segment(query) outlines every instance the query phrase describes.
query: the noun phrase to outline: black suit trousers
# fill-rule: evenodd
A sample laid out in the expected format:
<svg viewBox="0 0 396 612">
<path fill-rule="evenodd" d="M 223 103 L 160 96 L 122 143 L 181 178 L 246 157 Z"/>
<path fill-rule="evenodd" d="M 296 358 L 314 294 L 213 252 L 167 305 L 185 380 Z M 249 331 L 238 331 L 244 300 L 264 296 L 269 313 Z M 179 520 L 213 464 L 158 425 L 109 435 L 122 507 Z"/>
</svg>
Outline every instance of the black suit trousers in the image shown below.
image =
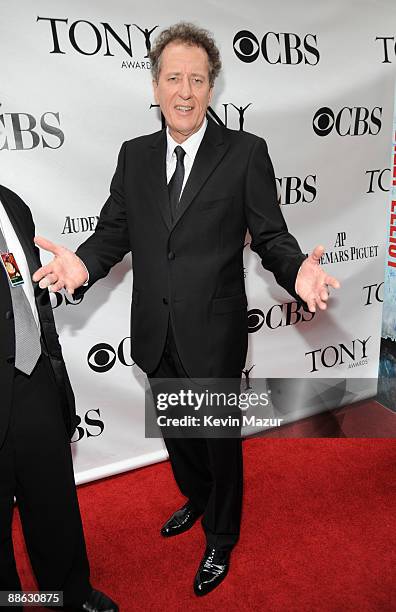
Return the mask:
<svg viewBox="0 0 396 612">
<path fill-rule="evenodd" d="M 175 480 L 182 494 L 187 497 L 196 510 L 203 513 L 202 524 L 206 535 L 207 545 L 230 551 L 239 539 L 242 503 L 243 471 L 242 442 L 240 438 L 170 438 L 164 437 L 164 441 L 168 452 Z M 148 375 L 149 382 L 156 378 L 189 378 L 181 362 L 176 346 L 171 324 L 169 321 L 166 343 L 160 362 L 155 371 Z"/>
<path fill-rule="evenodd" d="M 48 358 L 43 354 L 30 377 L 15 370 L 10 423 L 5 441 L 0 450 L 0 590 L 20 590 L 21 586 L 15 563 L 11 528 L 15 496 L 21 519 L 25 540 L 31 563 L 40 590 L 63 590 L 65 605 L 79 607 L 88 598 L 91 587 L 89 581 L 89 568 L 75 485 L 69 441 L 62 415 L 58 391 Z"/>
</svg>

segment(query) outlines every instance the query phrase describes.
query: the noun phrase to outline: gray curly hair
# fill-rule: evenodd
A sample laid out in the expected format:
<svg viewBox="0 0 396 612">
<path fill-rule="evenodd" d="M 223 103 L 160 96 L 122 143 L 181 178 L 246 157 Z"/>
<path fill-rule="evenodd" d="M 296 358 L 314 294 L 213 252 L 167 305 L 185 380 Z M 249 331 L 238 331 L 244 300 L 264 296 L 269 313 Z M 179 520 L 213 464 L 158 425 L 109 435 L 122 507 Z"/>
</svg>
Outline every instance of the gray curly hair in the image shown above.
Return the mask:
<svg viewBox="0 0 396 612">
<path fill-rule="evenodd" d="M 161 55 L 165 47 L 172 42 L 180 42 L 190 46 L 196 46 L 204 49 L 208 55 L 209 71 L 209 83 L 212 88 L 215 80 L 221 69 L 221 62 L 220 53 L 218 48 L 211 33 L 207 30 L 188 22 L 179 22 L 162 31 L 156 39 L 152 48 L 149 54 L 149 58 L 151 63 L 151 70 L 154 81 L 158 82 L 161 65 Z"/>
</svg>

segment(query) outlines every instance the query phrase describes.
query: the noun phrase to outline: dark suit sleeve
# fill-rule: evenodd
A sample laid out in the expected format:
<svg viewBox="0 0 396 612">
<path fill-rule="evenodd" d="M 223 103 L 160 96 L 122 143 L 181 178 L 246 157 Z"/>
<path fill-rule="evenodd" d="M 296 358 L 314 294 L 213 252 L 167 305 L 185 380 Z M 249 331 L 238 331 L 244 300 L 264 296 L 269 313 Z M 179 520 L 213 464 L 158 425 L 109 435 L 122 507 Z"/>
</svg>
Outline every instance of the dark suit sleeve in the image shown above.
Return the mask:
<svg viewBox="0 0 396 612">
<path fill-rule="evenodd" d="M 20 205 L 23 205 L 23 209 L 25 212 L 26 218 L 27 230 L 30 235 L 34 237 L 36 232 L 35 231 L 35 225 L 30 208 L 19 198 Z M 39 248 L 33 243 L 33 248 L 38 261 L 41 266 L 40 252 Z M 37 291 L 37 286 L 34 282 L 33 285 Z"/>
<path fill-rule="evenodd" d="M 15 207 L 18 207 L 18 211 L 22 214 L 24 218 L 23 221 L 26 225 L 25 229 L 28 234 L 32 236 L 36 235 L 35 234 L 35 227 L 33 219 L 30 208 L 28 207 L 18 194 L 3 186 L 1 188 L 6 196 L 8 201 Z M 36 252 L 38 253 L 39 251 L 36 246 Z"/>
<path fill-rule="evenodd" d="M 295 290 L 295 280 L 300 266 L 306 257 L 302 252 L 297 241 L 289 232 L 277 200 L 276 184 L 274 172 L 265 141 L 259 138 L 254 145 L 249 158 L 245 190 L 245 210 L 249 231 L 252 237 L 251 248 L 260 256 L 263 266 L 274 274 L 277 282 L 283 287 L 297 300 L 301 301 Z"/>
<path fill-rule="evenodd" d="M 88 288 L 99 279 L 107 275 L 112 266 L 122 260 L 126 253 L 131 250 L 128 229 L 125 200 L 124 187 L 126 144 L 124 143 L 121 148 L 115 173 L 110 186 L 110 195 L 103 207 L 94 233 L 77 249 L 76 253 L 83 261 L 89 271 L 89 279 Z M 79 293 L 85 289 L 80 288 Z"/>
</svg>

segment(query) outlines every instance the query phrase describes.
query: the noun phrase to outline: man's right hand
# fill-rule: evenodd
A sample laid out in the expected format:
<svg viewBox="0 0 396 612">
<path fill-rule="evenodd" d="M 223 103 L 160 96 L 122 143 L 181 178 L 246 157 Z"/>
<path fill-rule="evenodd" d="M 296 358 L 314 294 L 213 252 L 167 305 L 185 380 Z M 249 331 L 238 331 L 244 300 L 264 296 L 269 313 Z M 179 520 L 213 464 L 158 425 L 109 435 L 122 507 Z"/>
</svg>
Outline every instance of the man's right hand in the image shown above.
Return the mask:
<svg viewBox="0 0 396 612">
<path fill-rule="evenodd" d="M 42 237 L 35 237 L 34 241 L 37 246 L 52 253 L 54 257 L 50 263 L 39 268 L 33 275 L 33 281 L 39 282 L 39 286 L 43 289 L 48 287 L 52 293 L 64 288 L 71 294 L 88 280 L 88 273 L 86 267 L 78 256 L 70 250 L 62 246 L 57 245 Z"/>
</svg>

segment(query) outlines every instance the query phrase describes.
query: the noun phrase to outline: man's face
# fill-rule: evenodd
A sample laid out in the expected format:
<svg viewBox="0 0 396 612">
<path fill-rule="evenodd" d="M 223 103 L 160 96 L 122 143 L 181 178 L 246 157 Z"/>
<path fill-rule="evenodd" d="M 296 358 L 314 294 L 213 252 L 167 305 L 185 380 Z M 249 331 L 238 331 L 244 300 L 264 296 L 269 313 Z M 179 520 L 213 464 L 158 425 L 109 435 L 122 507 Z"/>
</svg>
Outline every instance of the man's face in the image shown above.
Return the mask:
<svg viewBox="0 0 396 612">
<path fill-rule="evenodd" d="M 158 82 L 153 81 L 154 95 L 156 101 L 159 105 L 168 125 L 170 133 L 176 142 L 181 143 L 198 130 L 201 126 L 208 106 L 212 96 L 212 89 L 209 83 L 209 70 L 208 57 L 206 51 L 200 47 L 191 46 L 175 42 L 167 45 L 162 52 Z"/>
</svg>

